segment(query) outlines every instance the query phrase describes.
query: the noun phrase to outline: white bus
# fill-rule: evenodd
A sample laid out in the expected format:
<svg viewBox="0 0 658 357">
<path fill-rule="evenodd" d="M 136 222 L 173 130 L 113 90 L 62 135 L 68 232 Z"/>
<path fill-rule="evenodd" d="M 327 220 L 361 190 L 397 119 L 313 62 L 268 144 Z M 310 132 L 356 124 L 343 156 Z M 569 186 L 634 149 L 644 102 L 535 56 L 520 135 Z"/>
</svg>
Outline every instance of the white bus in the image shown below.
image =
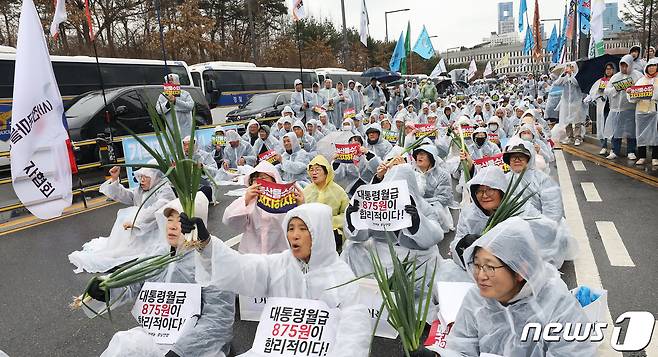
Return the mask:
<svg viewBox="0 0 658 357">
<path fill-rule="evenodd" d="M 214 123 L 225 123 L 227 115 L 230 111 L 247 102 L 252 95 L 262 93 L 267 93 L 293 90 L 295 78 L 303 81 L 304 88 L 311 88 L 313 82 L 319 82 L 316 72 L 308 69 L 303 69 L 301 78 L 299 69 L 289 68 L 257 67 L 254 63 L 240 62 L 229 62 L 217 61 L 191 65 L 190 69 L 195 86 L 201 87 L 211 108 Z"/>
<path fill-rule="evenodd" d="M 342 82 L 345 86 L 346 89 L 349 81 L 350 80 L 354 80 L 355 82 L 359 82 L 365 87 L 370 83 L 370 79 L 362 77 L 362 72 L 350 72 L 345 69 L 341 68 L 317 68 L 316 71 L 318 78 L 320 82 L 320 87 L 323 88 L 325 79 L 332 79 L 334 88 L 338 82 Z"/>
<path fill-rule="evenodd" d="M 52 66 L 66 108 L 69 101 L 78 95 L 91 91 L 100 89 L 100 81 L 95 57 L 83 56 L 51 56 Z M 99 58 L 100 65 L 103 82 L 106 88 L 141 85 L 163 84 L 165 73 L 164 62 L 159 60 L 125 59 L 113 58 Z M 14 72 L 15 64 L 15 49 L 5 46 L 0 49 L 0 152 L 9 151 L 10 122 L 13 97 Z M 181 86 L 189 86 L 193 82 L 187 64 L 182 61 L 167 61 L 168 71 L 180 75 Z M 8 159 L 1 159 L 0 165 L 8 165 Z"/>
</svg>

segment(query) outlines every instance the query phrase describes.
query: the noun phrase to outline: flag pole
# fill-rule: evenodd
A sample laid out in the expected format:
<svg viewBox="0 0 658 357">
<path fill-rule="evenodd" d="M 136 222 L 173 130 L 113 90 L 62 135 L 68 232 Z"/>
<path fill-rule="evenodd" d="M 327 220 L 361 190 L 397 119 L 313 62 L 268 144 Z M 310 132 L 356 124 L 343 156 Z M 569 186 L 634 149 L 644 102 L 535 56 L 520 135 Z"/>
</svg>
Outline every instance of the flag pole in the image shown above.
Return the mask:
<svg viewBox="0 0 658 357">
<path fill-rule="evenodd" d="M 295 21 L 296 27 L 297 39 L 298 49 L 300 76 L 300 80 L 302 83 L 302 88 L 301 92 L 302 98 L 302 105 L 303 107 L 305 101 L 304 92 L 303 71 L 302 57 L 301 50 L 301 41 L 299 23 L 300 19 Z"/>
<path fill-rule="evenodd" d="M 161 22 L 160 7 L 160 0 L 154 0 L 155 9 L 156 13 L 156 17 L 159 29 L 159 34 L 161 45 L 162 55 L 164 63 L 164 67 L 165 71 L 163 78 L 169 74 L 169 70 L 168 66 L 164 40 L 163 27 Z"/>
<path fill-rule="evenodd" d="M 651 45 L 652 37 L 652 29 L 654 5 L 654 0 L 650 0 L 649 18 L 649 30 L 646 49 L 647 61 L 649 61 L 649 55 L 648 50 Z"/>
</svg>

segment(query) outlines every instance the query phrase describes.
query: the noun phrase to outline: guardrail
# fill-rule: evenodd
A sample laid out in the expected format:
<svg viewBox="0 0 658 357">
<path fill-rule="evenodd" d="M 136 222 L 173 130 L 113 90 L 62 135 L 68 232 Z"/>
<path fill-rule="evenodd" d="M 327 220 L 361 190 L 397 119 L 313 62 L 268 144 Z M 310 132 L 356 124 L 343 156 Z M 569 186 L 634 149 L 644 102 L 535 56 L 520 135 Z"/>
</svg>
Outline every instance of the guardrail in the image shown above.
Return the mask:
<svg viewBox="0 0 658 357">
<path fill-rule="evenodd" d="M 83 200 L 86 208 L 86 203 L 84 193 L 98 191 L 101 184 L 96 184 L 88 186 L 82 186 L 79 188 L 72 191 L 74 196 L 83 194 Z M 78 165 L 78 172 L 91 169 L 100 168 L 104 165 L 99 161 L 90 163 Z M 215 125 L 209 125 L 199 126 L 200 129 L 213 128 L 219 125 L 224 126 L 236 126 L 248 124 L 248 120 L 243 121 L 232 122 Z M 86 146 L 97 145 L 97 140 L 93 139 L 75 142 L 71 142 L 74 148 L 81 148 Z M 25 206 L 21 203 L 17 203 L 4 206 L 0 206 L 0 213 L 22 208 Z M 113 143 L 120 143 L 125 138 L 132 137 L 129 135 L 122 136 L 113 137 Z M 9 184 L 12 182 L 12 177 L 7 177 L 9 178 L 0 179 L 0 185 Z M 265 118 L 255 119 L 259 122 L 268 122 L 276 119 L 276 117 L 269 117 Z M 10 158 L 10 151 L 0 151 L 0 157 Z M 125 158 L 117 158 L 117 163 L 125 162 Z M 123 179 L 120 183 L 127 183 L 128 179 Z M 153 133 L 142 133 L 139 135 L 147 135 Z"/>
</svg>

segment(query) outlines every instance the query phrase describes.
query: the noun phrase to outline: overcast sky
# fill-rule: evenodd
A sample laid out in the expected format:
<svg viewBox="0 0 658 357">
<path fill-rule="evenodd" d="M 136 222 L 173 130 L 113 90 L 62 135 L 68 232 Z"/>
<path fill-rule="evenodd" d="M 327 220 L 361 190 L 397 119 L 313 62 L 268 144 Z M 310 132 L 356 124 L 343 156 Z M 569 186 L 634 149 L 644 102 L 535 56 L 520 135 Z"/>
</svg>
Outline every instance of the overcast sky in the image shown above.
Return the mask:
<svg viewBox="0 0 658 357">
<path fill-rule="evenodd" d="M 410 11 L 388 14 L 388 26 L 389 40 L 394 41 L 398 39 L 401 32 L 406 30 L 407 21 L 411 20 L 411 37 L 413 46 L 424 24 L 430 36 L 437 35 L 432 41 L 434 48 L 443 51 L 448 48 L 460 46 L 470 46 L 480 43 L 482 39 L 488 37 L 492 31 L 497 31 L 497 15 L 498 3 L 503 1 L 490 0 L 366 0 L 370 23 L 369 30 L 370 36 L 379 40 L 385 40 L 385 25 L 384 16 L 385 12 L 409 7 Z M 340 29 L 342 25 L 341 8 L 341 0 L 304 0 L 307 14 L 319 18 L 330 18 Z M 540 15 L 541 19 L 558 18 L 563 18 L 564 8 L 566 0 L 539 0 Z M 347 26 L 359 28 L 360 19 L 360 8 L 361 0 L 344 0 Z M 535 0 L 527 0 L 530 21 L 532 22 Z M 518 16 L 520 0 L 514 0 L 514 17 L 518 27 Z M 546 24 L 546 32 L 550 33 L 554 22 Z M 627 0 L 619 0 L 620 11 Z"/>
</svg>

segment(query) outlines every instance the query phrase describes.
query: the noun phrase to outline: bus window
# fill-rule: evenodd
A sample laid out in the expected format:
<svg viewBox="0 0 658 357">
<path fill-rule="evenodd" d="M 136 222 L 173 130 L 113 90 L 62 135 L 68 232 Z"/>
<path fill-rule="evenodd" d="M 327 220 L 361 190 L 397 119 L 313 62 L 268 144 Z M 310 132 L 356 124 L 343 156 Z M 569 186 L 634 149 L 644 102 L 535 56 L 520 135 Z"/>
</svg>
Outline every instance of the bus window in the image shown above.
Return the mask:
<svg viewBox="0 0 658 357">
<path fill-rule="evenodd" d="M 220 70 L 209 70 L 204 73 L 204 76 L 208 76 L 208 79 L 214 81 L 217 88 L 214 88 L 220 92 L 231 91 L 242 91 L 243 89 L 241 76 L 239 71 Z"/>
<path fill-rule="evenodd" d="M 2 60 L 4 61 L 0 61 L 0 73 L 6 74 L 1 76 L 0 77 L 0 98 L 11 98 L 13 95 L 13 89 L 14 65 L 14 61 L 6 61 Z"/>
<path fill-rule="evenodd" d="M 197 72 L 193 72 L 191 73 L 192 77 L 194 86 L 197 87 L 202 88 L 201 79 L 201 75 Z"/>
<path fill-rule="evenodd" d="M 325 76 L 323 75 L 318 75 L 318 81 L 320 85 L 320 87 L 323 87 L 325 79 Z"/>
<path fill-rule="evenodd" d="M 264 79 L 263 72 L 259 71 L 245 71 L 241 73 L 244 86 L 244 90 L 249 91 L 259 90 L 263 90 L 267 89 Z"/>
<path fill-rule="evenodd" d="M 165 75 L 166 75 L 164 66 L 151 65 L 142 67 L 144 71 L 139 73 L 144 73 L 143 83 L 153 84 L 154 83 L 163 83 Z M 184 66 L 179 66 L 167 65 L 170 73 L 178 74 L 180 79 L 181 85 L 186 86 L 190 85 L 189 77 L 188 76 L 187 71 Z"/>
<path fill-rule="evenodd" d="M 271 90 L 283 90 L 285 87 L 285 79 L 284 72 L 276 72 L 268 71 L 264 73 L 264 77 L 266 86 L 266 89 Z"/>
</svg>

